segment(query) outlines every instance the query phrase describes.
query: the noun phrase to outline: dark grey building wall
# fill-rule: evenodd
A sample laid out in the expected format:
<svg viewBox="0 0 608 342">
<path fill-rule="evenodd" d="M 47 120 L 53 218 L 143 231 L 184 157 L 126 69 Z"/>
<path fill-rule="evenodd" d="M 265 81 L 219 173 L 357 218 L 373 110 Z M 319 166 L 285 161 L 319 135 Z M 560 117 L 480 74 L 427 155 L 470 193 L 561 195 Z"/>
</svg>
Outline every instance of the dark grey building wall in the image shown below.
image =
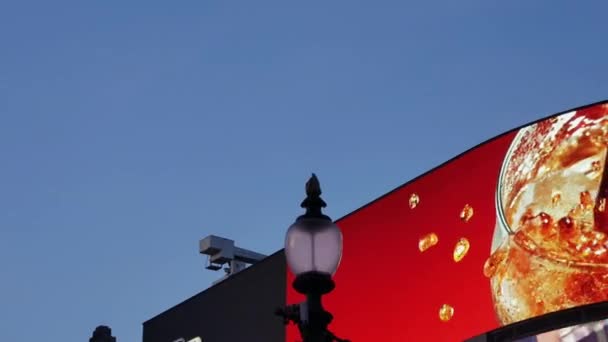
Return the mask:
<svg viewBox="0 0 608 342">
<path fill-rule="evenodd" d="M 286 294 L 286 264 L 284 254 L 281 250 L 252 266 L 215 285 L 153 318 L 143 323 L 143 342 L 172 342 L 179 338 L 189 339 L 200 336 L 204 342 L 285 342 L 285 329 L 280 318 L 274 315 L 275 308 L 285 306 Z"/>
</svg>

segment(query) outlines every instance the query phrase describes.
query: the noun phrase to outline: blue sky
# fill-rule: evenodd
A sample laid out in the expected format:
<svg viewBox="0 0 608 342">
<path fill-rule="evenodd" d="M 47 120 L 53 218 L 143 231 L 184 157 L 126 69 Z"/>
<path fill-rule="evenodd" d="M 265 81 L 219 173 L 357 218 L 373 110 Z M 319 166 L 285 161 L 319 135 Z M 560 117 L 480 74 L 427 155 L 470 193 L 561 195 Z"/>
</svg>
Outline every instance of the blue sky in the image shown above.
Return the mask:
<svg viewBox="0 0 608 342">
<path fill-rule="evenodd" d="M 26 1 L 0 1 L 0 341 L 21 341 L 45 335 L 48 341 L 85 341 L 97 324 L 109 324 L 120 341 L 141 341 L 141 323 L 207 287 L 221 275 L 204 269 L 204 258 L 198 255 L 197 240 L 213 232 L 236 240 L 238 245 L 270 255 L 282 247 L 285 230 L 299 214 L 304 184 L 312 171 L 318 173 L 331 217 L 340 217 L 448 159 L 493 136 L 546 115 L 608 98 L 608 51 L 605 1 L 298 1 Z"/>
</svg>

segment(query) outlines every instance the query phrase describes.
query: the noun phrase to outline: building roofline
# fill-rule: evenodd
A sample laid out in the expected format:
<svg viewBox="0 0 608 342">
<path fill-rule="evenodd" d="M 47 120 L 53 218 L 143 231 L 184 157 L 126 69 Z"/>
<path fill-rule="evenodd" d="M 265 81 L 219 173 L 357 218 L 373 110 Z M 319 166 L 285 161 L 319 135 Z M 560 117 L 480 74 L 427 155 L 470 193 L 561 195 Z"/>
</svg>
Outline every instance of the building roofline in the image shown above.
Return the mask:
<svg viewBox="0 0 608 342">
<path fill-rule="evenodd" d="M 237 279 L 243 275 L 248 273 L 251 269 L 257 265 L 269 262 L 270 259 L 274 257 L 283 252 L 283 248 L 250 266 L 228 277 L 220 282 L 213 285 L 190 297 L 179 303 L 167 309 L 147 320 L 142 323 L 144 325 L 151 321 L 155 320 L 178 307 L 182 306 L 193 300 L 198 297 L 204 295 L 206 292 L 219 287 L 225 286 L 226 283 Z"/>
</svg>

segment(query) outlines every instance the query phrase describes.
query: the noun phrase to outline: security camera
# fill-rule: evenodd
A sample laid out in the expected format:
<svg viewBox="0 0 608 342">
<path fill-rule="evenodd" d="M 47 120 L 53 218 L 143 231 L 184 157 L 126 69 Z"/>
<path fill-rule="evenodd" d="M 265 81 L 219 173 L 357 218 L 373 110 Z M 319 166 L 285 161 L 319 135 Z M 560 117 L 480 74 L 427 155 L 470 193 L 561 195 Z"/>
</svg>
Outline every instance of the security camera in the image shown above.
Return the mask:
<svg viewBox="0 0 608 342">
<path fill-rule="evenodd" d="M 234 240 L 229 239 L 212 235 L 210 235 L 199 241 L 199 251 L 201 254 L 208 255 L 206 269 L 217 271 L 223 268 L 224 264 L 228 264 L 228 267 L 224 268 L 226 275 L 223 279 L 246 268 L 248 264 L 253 264 L 265 258 L 267 256 L 255 252 L 240 248 L 235 246 Z"/>
</svg>

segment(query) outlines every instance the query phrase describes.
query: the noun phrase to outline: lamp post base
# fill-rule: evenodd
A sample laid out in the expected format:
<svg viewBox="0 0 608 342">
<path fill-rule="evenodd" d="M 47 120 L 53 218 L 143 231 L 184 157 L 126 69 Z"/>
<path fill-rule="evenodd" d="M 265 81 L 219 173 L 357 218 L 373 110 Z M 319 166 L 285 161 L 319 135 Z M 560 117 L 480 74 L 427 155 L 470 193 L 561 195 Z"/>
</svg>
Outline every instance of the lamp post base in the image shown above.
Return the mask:
<svg viewBox="0 0 608 342">
<path fill-rule="evenodd" d="M 306 295 L 307 299 L 304 307 L 305 309 L 300 318 L 298 326 L 304 342 L 329 342 L 334 340 L 328 332 L 326 327 L 332 322 L 333 316 L 323 308 L 321 299 L 322 295 L 329 293 L 335 288 L 335 284 L 330 274 L 317 272 L 312 271 L 300 274 L 296 278 L 293 284 L 294 289 L 300 293 Z"/>
<path fill-rule="evenodd" d="M 320 336 L 311 336 L 310 331 L 311 327 L 301 320 L 301 306 L 306 304 L 297 304 L 289 305 L 283 308 L 276 308 L 275 315 L 282 317 L 285 325 L 292 323 L 297 325 L 304 342 L 312 341 L 317 342 L 317 341 L 328 342 L 352 342 L 349 340 L 339 338 L 326 328 L 320 334 Z"/>
</svg>

